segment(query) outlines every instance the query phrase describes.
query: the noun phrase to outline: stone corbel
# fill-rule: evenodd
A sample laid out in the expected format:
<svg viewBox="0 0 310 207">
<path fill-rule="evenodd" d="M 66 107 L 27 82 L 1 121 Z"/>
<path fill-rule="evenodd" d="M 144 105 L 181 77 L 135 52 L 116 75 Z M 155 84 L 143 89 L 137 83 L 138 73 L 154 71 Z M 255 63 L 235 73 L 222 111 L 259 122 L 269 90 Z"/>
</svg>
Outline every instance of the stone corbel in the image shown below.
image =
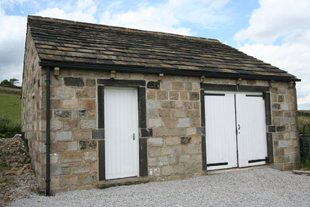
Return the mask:
<svg viewBox="0 0 310 207">
<path fill-rule="evenodd" d="M 274 86 L 274 80 L 271 80 L 269 84 L 271 88 Z"/>
<path fill-rule="evenodd" d="M 115 79 L 116 77 L 116 71 L 111 71 L 110 76 L 111 79 Z"/>
<path fill-rule="evenodd" d="M 164 75 L 165 74 L 161 73 L 159 75 L 159 79 L 157 80 L 161 81 Z"/>
<path fill-rule="evenodd" d="M 60 68 L 58 67 L 54 67 L 54 76 L 58 81 L 58 77 L 60 72 Z"/>
<path fill-rule="evenodd" d="M 205 76 L 201 76 L 201 81 L 199 82 L 203 83 L 205 80 Z"/>
<path fill-rule="evenodd" d="M 290 81 L 289 84 L 289 88 L 294 88 L 295 84 L 295 82 L 294 81 Z"/>
<path fill-rule="evenodd" d="M 240 85 L 242 80 L 242 78 L 239 78 L 236 82 L 237 85 Z"/>
</svg>

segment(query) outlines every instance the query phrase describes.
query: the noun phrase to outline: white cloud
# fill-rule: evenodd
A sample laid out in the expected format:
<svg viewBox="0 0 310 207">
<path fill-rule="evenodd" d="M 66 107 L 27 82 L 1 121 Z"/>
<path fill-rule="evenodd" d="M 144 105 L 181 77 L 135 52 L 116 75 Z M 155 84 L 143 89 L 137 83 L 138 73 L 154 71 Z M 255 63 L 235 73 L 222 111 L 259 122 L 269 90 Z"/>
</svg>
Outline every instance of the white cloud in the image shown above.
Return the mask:
<svg viewBox="0 0 310 207">
<path fill-rule="evenodd" d="M 0 29 L 1 27 L 0 34 L 0 81 L 4 79 L 16 78 L 21 80 L 21 76 L 23 69 L 23 55 L 25 45 L 26 27 L 26 17 L 14 16 L 6 16 L 4 10 L 0 9 Z"/>
<path fill-rule="evenodd" d="M 238 49 L 248 54 L 280 68 L 281 69 L 285 70 L 301 79 L 301 82 L 297 82 L 297 86 L 298 104 L 300 109 L 310 109 L 310 57 L 310 47 L 305 45 L 297 44 L 289 45 L 291 44 L 284 44 L 280 46 L 268 45 L 261 44 L 253 44 L 255 45 L 246 44 Z"/>
<path fill-rule="evenodd" d="M 216 25 L 222 24 L 230 20 L 227 15 L 221 9 L 227 4 L 228 0 L 194 0 L 190 1 L 184 0 L 170 0 L 165 3 L 154 6 L 142 6 L 133 11 L 121 12 L 111 14 L 108 10 L 102 16 L 100 23 L 140 29 L 173 33 L 185 35 L 194 35 L 190 28 L 182 27 L 180 23 L 188 22 L 199 25 L 200 27 L 207 28 L 212 28 Z"/>
<path fill-rule="evenodd" d="M 74 5 L 70 4 L 72 2 L 66 3 L 68 4 L 63 5 L 62 9 L 60 9 L 56 6 L 61 6 L 57 3 L 54 8 L 48 8 L 44 10 L 37 13 L 36 14 L 36 15 L 48 17 L 64 19 L 91 23 L 95 23 L 97 22 L 93 15 L 97 12 L 97 7 L 95 3 L 91 0 L 80 0 L 73 4 Z"/>
<path fill-rule="evenodd" d="M 69 13 L 67 13 L 63 10 L 56 8 L 48 8 L 44 10 L 37 13 L 35 14 L 37 15 L 45 17 L 49 17 L 62 19 L 78 21 L 92 23 L 96 23 L 96 19 L 94 18 L 92 14 L 84 13 L 80 11 L 76 11 Z"/>
<path fill-rule="evenodd" d="M 302 30 L 304 29 L 309 30 L 310 26 L 310 14 L 309 10 L 310 6 L 310 0 L 260 0 L 259 2 L 261 7 L 253 12 L 249 21 L 250 25 L 246 30 L 242 30 L 235 35 L 235 39 L 240 41 L 248 39 L 255 42 L 264 42 L 271 43 L 281 36 L 287 35 L 296 30 Z"/>
<path fill-rule="evenodd" d="M 300 0 L 296 1 L 292 0 L 259 0 L 261 7 L 253 12 L 249 21 L 250 25 L 247 29 L 242 30 L 235 35 L 235 39 L 240 41 L 249 40 L 249 42 L 243 46 L 240 47 L 240 50 L 255 57 L 285 70 L 303 80 L 297 83 L 297 87 L 298 105 L 299 109 L 310 109 L 310 26 L 310 0 Z M 283 42 L 277 46 L 273 44 L 276 41 Z"/>
</svg>

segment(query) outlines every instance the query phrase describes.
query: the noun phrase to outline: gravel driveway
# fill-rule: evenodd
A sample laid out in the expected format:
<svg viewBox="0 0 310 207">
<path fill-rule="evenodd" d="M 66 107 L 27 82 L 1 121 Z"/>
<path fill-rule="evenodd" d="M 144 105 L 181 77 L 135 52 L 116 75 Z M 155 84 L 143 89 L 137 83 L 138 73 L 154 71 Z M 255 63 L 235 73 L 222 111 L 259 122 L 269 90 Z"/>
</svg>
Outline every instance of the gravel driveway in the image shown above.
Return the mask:
<svg viewBox="0 0 310 207">
<path fill-rule="evenodd" d="M 231 172 L 215 175 L 211 175 L 195 178 L 183 180 L 162 182 L 155 182 L 144 184 L 114 187 L 106 189 L 98 189 L 60 193 L 55 196 L 50 197 L 38 196 L 33 196 L 29 198 L 24 198 L 16 201 L 10 206 L 84 206 L 162 206 L 310 206 L 310 176 L 296 175 L 289 171 L 280 171 L 268 168 L 236 172 Z"/>
</svg>

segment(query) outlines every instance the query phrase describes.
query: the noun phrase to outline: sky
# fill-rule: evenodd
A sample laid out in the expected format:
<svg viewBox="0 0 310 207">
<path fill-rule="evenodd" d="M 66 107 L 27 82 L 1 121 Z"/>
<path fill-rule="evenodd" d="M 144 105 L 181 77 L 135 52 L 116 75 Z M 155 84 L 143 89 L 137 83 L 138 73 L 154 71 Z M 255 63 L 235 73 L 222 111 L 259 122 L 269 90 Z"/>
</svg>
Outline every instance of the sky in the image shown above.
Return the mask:
<svg viewBox="0 0 310 207">
<path fill-rule="evenodd" d="M 21 85 L 27 21 L 27 15 L 35 15 L 93 23 L 164 32 L 200 37 L 217 39 L 224 43 L 241 51 L 280 68 L 303 80 L 297 84 L 298 109 L 310 110 L 310 6 L 310 0 L 188 0 L 86 0 L 68 0 L 64 1 L 52 0 L 0 0 L 0 80 L 15 78 L 19 79 Z"/>
</svg>

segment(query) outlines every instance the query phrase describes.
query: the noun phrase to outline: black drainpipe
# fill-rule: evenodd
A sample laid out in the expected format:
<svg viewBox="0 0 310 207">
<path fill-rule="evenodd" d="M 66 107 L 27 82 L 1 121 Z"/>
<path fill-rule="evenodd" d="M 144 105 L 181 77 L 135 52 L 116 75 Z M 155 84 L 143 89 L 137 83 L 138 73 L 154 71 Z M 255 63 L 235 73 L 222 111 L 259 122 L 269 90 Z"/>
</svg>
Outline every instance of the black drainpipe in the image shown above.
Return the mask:
<svg viewBox="0 0 310 207">
<path fill-rule="evenodd" d="M 50 194 L 50 69 L 51 68 L 47 67 L 46 74 L 46 145 L 46 181 L 46 189 L 45 196 L 49 196 Z"/>
</svg>

